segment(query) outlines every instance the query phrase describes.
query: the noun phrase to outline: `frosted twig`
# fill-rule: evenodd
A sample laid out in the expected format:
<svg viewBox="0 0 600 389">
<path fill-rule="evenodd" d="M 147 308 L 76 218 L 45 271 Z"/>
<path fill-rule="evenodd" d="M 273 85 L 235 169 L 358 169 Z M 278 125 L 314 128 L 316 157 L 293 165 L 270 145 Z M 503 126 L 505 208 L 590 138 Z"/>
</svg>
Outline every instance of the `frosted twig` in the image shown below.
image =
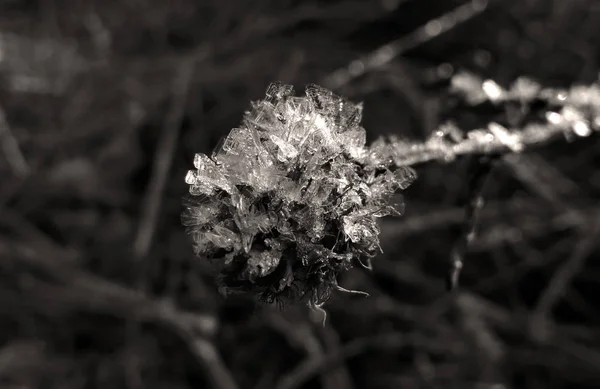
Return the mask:
<svg viewBox="0 0 600 389">
<path fill-rule="evenodd" d="M 442 139 L 423 143 L 404 141 L 392 137 L 390 143 L 384 140 L 376 141 L 372 148 L 374 158 L 380 159 L 391 158 L 396 166 L 413 166 L 436 160 L 450 162 L 460 156 L 477 154 L 486 155 L 513 152 L 507 140 L 496 136 L 487 129 L 476 129 L 466 133 L 464 138 L 457 143 Z M 576 135 L 572 127 L 567 123 L 554 124 L 554 123 L 543 124 L 530 124 L 520 129 L 505 130 L 510 136 L 510 143 L 519 144 L 525 149 L 547 143 L 555 139 L 569 137 Z M 600 116 L 593 115 L 588 121 L 598 121 Z M 600 130 L 597 123 L 595 130 Z"/>
<path fill-rule="evenodd" d="M 371 70 L 379 68 L 385 65 L 403 53 L 424 43 L 442 34 L 471 19 L 482 12 L 488 7 L 488 0 L 472 0 L 437 18 L 429 21 L 412 32 L 394 41 L 387 43 L 366 56 L 352 61 L 348 66 L 339 69 L 330 74 L 322 81 L 323 85 L 335 90 L 346 84 L 353 79 L 358 77 Z"/>
<path fill-rule="evenodd" d="M 399 166 L 409 166 L 435 159 L 449 161 L 453 160 L 460 155 L 473 155 L 480 154 L 488 157 L 502 153 L 518 153 L 529 147 L 544 143 L 561 136 L 569 138 L 589 136 L 593 130 L 600 131 L 600 106 L 598 102 L 600 94 L 597 84 L 587 88 L 572 88 L 569 92 L 549 90 L 543 90 L 540 94 L 535 87 L 535 93 L 525 93 L 514 86 L 515 94 L 532 100 L 539 96 L 556 105 L 563 105 L 559 112 L 549 111 L 546 115 L 546 124 L 530 124 L 521 129 L 509 130 L 496 123 L 489 123 L 487 130 L 477 129 L 463 135 L 459 129 L 451 124 L 444 125 L 426 142 L 421 144 L 404 142 L 394 139 L 390 144 L 380 141 L 373 146 L 371 155 L 377 160 L 381 160 L 383 156 L 391 158 Z M 464 256 L 469 242 L 474 239 L 474 231 L 481 198 L 480 194 L 474 194 L 473 202 L 469 204 L 466 211 L 465 230 L 452 255 L 452 268 L 449 274 L 448 285 L 451 290 L 456 286 L 463 263 Z M 507 95 L 499 86 L 484 82 L 480 91 L 488 97 L 498 100 Z M 484 174 L 472 181 L 477 191 L 482 189 Z M 531 88 L 525 92 L 532 92 Z"/>
<path fill-rule="evenodd" d="M 508 117 L 508 121 L 516 125 L 520 125 L 526 115 L 532 112 L 532 102 L 544 102 L 548 107 L 546 114 L 546 120 L 551 123 L 556 122 L 569 122 L 572 126 L 573 132 L 579 136 L 588 136 L 591 132 L 590 125 L 598 126 L 599 109 L 600 105 L 600 89 L 597 83 L 587 86 L 574 86 L 569 89 L 542 88 L 540 84 L 525 77 L 518 78 L 508 90 L 489 79 L 485 80 L 475 75 L 464 72 L 460 72 L 453 77 L 451 91 L 463 98 L 468 104 L 475 105 L 485 101 L 505 109 Z M 564 208 L 568 206 L 562 198 L 579 190 L 575 184 L 550 165 L 540 156 L 511 154 L 504 157 L 502 161 L 525 186 L 533 192 L 557 206 Z M 521 113 L 517 115 L 510 108 L 516 106 L 520 108 Z M 586 115 L 594 119 L 591 123 L 585 120 Z M 556 109 L 557 106 L 562 108 L 559 113 Z"/>
<path fill-rule="evenodd" d="M 534 81 L 524 78 L 517 79 L 507 91 L 492 80 L 484 80 L 467 73 L 459 73 L 452 78 L 452 90 L 464 97 L 467 102 L 474 104 L 489 101 L 495 104 L 513 102 L 525 107 L 536 101 L 543 101 L 548 107 L 543 119 L 545 123 L 530 123 L 521 128 L 508 129 L 497 123 L 489 123 L 487 128 L 472 130 L 465 134 L 451 123 L 444 124 L 425 144 L 393 139 L 390 145 L 382 141 L 376 143 L 373 148 L 375 154 L 393 159 L 398 166 L 409 166 L 433 160 L 441 160 L 450 161 L 461 155 L 474 154 L 489 154 L 513 152 L 520 152 L 525 149 L 561 137 L 571 139 L 590 136 L 592 132 L 600 130 L 600 86 L 597 82 L 590 85 L 575 85 L 567 89 L 544 88 Z"/>
<path fill-rule="evenodd" d="M 0 140 L 5 156 L 13 171 L 17 176 L 22 177 L 27 176 L 30 170 L 26 160 L 21 151 L 17 140 L 12 133 L 3 109 L 0 106 Z"/>
</svg>

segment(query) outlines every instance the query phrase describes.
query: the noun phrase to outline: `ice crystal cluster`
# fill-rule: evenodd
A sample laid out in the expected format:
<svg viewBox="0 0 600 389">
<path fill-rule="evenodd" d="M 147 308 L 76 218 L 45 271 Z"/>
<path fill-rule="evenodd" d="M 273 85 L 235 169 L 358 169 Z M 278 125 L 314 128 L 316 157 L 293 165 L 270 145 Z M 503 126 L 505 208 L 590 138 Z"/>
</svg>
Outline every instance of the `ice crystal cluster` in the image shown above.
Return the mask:
<svg viewBox="0 0 600 389">
<path fill-rule="evenodd" d="M 338 285 L 338 275 L 356 265 L 370 267 L 370 258 L 380 251 L 376 219 L 399 211 L 398 204 L 393 204 L 392 195 L 399 189 L 406 189 L 417 176 L 410 167 L 393 167 L 391 159 L 382 159 L 365 145 L 366 131 L 360 126 L 362 106 L 345 100 L 316 85 L 307 86 L 304 96 L 296 97 L 292 86 L 274 83 L 268 87 L 265 99 L 253 103 L 239 127 L 232 130 L 212 155 L 196 154 L 194 162 L 195 170 L 189 170 L 186 179 L 191 195 L 182 219 L 193 237 L 197 254 L 210 259 L 218 265 L 220 286 L 225 293 L 243 293 L 259 297 L 263 301 L 302 301 L 319 308 L 330 296 L 333 290 L 345 290 Z"/>
</svg>

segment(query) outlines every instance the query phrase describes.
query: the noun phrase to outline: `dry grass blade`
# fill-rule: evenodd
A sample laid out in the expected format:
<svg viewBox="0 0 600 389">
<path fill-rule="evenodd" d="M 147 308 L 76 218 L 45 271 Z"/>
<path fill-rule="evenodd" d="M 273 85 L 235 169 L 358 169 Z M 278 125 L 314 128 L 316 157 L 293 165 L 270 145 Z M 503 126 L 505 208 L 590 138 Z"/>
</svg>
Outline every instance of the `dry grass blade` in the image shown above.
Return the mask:
<svg viewBox="0 0 600 389">
<path fill-rule="evenodd" d="M 575 247 L 571 256 L 559 267 L 541 295 L 535 308 L 532 314 L 532 331 L 542 339 L 546 338 L 547 328 L 540 324 L 547 320 L 552 310 L 562 297 L 567 293 L 571 283 L 580 271 L 581 272 L 587 259 L 598 245 L 598 236 L 600 236 L 600 223 L 596 220 L 588 231 L 579 232 L 584 235 Z"/>
<path fill-rule="evenodd" d="M 179 129 L 185 110 L 185 106 L 196 64 L 195 56 L 185 62 L 178 68 L 176 77 L 173 84 L 171 108 L 166 118 L 157 147 L 152 175 L 142 207 L 142 213 L 136 238 L 134 244 L 134 254 L 137 262 L 141 262 L 147 254 L 154 234 L 159 213 L 161 200 L 163 195 L 179 133 Z"/>
<path fill-rule="evenodd" d="M 323 85 L 335 90 L 340 88 L 352 80 L 374 69 L 380 68 L 408 50 L 418 46 L 448 31 L 470 19 L 487 9 L 487 0 L 472 0 L 466 4 L 462 5 L 438 18 L 430 20 L 424 25 L 418 28 L 411 33 L 394 41 L 390 42 L 364 57 L 354 60 L 346 67 L 337 70 L 327 76 L 322 82 Z"/>
<path fill-rule="evenodd" d="M 29 174 L 30 168 L 20 148 L 17 140 L 12 132 L 6 117 L 4 110 L 0 106 L 0 142 L 2 145 L 5 157 L 12 169 L 15 175 L 19 177 L 24 177 Z"/>
</svg>

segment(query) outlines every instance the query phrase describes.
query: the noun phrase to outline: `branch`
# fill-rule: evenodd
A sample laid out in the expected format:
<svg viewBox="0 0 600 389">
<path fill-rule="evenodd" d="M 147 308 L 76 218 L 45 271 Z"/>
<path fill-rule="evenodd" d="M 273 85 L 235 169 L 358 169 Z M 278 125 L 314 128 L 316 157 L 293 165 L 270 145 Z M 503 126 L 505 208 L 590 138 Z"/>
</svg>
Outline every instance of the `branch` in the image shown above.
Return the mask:
<svg viewBox="0 0 600 389">
<path fill-rule="evenodd" d="M 16 138 L 11 131 L 8 121 L 4 111 L 0 106 L 0 143 L 4 152 L 6 159 L 15 175 L 21 177 L 25 177 L 30 173 L 30 168 L 19 146 L 19 144 Z"/>
<path fill-rule="evenodd" d="M 355 357 L 373 348 L 380 348 L 389 349 L 400 348 L 408 344 L 419 342 L 418 336 L 413 334 L 391 333 L 369 337 L 355 339 L 330 352 L 330 353 L 314 357 L 309 357 L 290 372 L 282 377 L 273 388 L 280 389 L 295 389 L 301 387 L 312 378 L 321 372 L 326 371 L 348 359 Z"/>
<path fill-rule="evenodd" d="M 394 41 L 387 43 L 364 57 L 352 61 L 348 66 L 338 69 L 327 76 L 323 81 L 323 85 L 332 89 L 338 89 L 354 79 L 374 69 L 380 68 L 407 51 L 427 42 L 432 39 L 455 28 L 457 26 L 469 20 L 486 10 L 488 5 L 487 0 L 472 0 L 435 19 L 430 20 L 425 24 L 419 27 L 412 32 Z"/>
<path fill-rule="evenodd" d="M 135 260 L 138 262 L 142 261 L 149 251 L 154 234 L 160 208 L 160 203 L 167 180 L 172 161 L 172 156 L 176 146 L 181 120 L 184 114 L 185 104 L 189 91 L 196 61 L 194 56 L 178 68 L 179 72 L 173 84 L 173 101 L 165 122 L 163 128 L 156 152 L 152 177 L 144 200 L 141 218 L 134 245 Z"/>
<path fill-rule="evenodd" d="M 217 329 L 216 319 L 211 315 L 180 311 L 170 300 L 154 300 L 140 291 L 122 286 L 66 264 L 62 259 L 63 249 L 56 247 L 45 249 L 43 255 L 34 250 L 24 250 L 24 243 L 10 243 L 0 242 L 0 254 L 3 258 L 2 264 L 13 271 L 16 266 L 25 267 L 27 273 L 44 275 L 15 294 L 13 301 L 23 305 L 35 304 L 36 313 L 48 309 L 53 314 L 61 313 L 86 312 L 109 315 L 138 322 L 154 323 L 179 337 L 185 344 L 193 358 L 194 363 L 204 372 L 215 389 L 237 389 L 237 385 L 210 338 Z M 2 292 L 7 294 L 8 288 Z M 41 281 L 41 279 L 54 281 Z"/>
<path fill-rule="evenodd" d="M 370 161 L 377 164 L 391 159 L 396 166 L 411 166 L 435 160 L 449 162 L 460 156 L 477 154 L 484 155 L 512 153 L 518 153 L 535 146 L 541 145 L 560 138 L 570 140 L 580 137 L 587 137 L 600 130 L 600 83 L 594 83 L 588 86 L 575 85 L 569 89 L 543 88 L 534 81 L 522 78 L 517 80 L 507 91 L 491 80 L 481 80 L 469 74 L 461 73 L 452 78 L 453 91 L 463 96 L 466 101 L 473 105 L 488 101 L 494 104 L 517 103 L 525 109 L 532 103 L 540 102 L 548 106 L 541 123 L 530 123 L 520 128 L 507 128 L 495 122 L 489 123 L 486 128 L 475 129 L 465 133 L 450 121 L 441 125 L 426 142 L 422 143 L 402 140 L 397 137 L 391 137 L 389 143 L 382 139 L 375 142 L 370 149 Z"/>
<path fill-rule="evenodd" d="M 556 272 L 550 281 L 539 299 L 532 315 L 531 328 L 532 332 L 542 339 L 548 336 L 542 323 L 546 321 L 548 316 L 552 310 L 560 300 L 567 292 L 574 278 L 581 272 L 586 260 L 594 250 L 597 245 L 598 234 L 600 233 L 600 223 L 596 222 L 593 226 L 590 231 L 581 231 L 585 235 L 576 246 L 572 254 Z"/>
<path fill-rule="evenodd" d="M 483 207 L 484 201 L 483 194 L 485 186 L 493 167 L 496 158 L 484 157 L 473 159 L 471 169 L 471 176 L 467 185 L 466 204 L 461 237 L 453 249 L 451 257 L 451 267 L 448 274 L 447 284 L 447 288 L 451 290 L 455 289 L 458 285 L 460 274 L 464 264 L 464 259 L 470 244 L 474 241 L 481 211 Z"/>
<path fill-rule="evenodd" d="M 545 126 L 540 124 L 532 124 L 520 129 L 509 130 L 495 123 L 490 123 L 491 129 L 478 129 L 468 132 L 462 140 L 456 143 L 441 138 L 444 136 L 436 135 L 424 143 L 407 142 L 395 139 L 388 143 L 384 141 L 377 141 L 371 148 L 375 160 L 391 158 L 396 166 L 412 166 L 432 161 L 438 161 L 451 162 L 460 156 L 478 154 L 503 154 L 509 152 L 520 152 L 525 149 L 548 143 L 554 140 L 566 137 L 575 133 L 568 126 L 550 124 Z M 593 129 L 597 132 L 600 128 L 597 127 Z M 503 134 L 498 136 L 494 132 Z"/>
</svg>

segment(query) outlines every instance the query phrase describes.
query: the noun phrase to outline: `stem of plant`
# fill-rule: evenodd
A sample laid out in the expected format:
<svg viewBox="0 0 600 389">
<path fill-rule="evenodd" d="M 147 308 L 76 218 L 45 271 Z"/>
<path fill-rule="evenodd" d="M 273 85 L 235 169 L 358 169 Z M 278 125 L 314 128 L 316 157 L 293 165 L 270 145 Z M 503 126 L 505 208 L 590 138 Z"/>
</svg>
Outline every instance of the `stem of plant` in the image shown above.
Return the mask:
<svg viewBox="0 0 600 389">
<path fill-rule="evenodd" d="M 461 271 L 463 267 L 466 254 L 470 243 L 475 239 L 479 216 L 484 203 L 484 199 L 483 194 L 487 180 L 491 173 L 496 161 L 499 159 L 499 155 L 487 155 L 478 157 L 472 156 L 469 164 L 470 176 L 466 188 L 466 195 L 465 214 L 461 236 L 454 248 L 451 257 L 451 266 L 447 278 L 447 286 L 448 290 L 454 290 L 458 285 Z"/>
</svg>

